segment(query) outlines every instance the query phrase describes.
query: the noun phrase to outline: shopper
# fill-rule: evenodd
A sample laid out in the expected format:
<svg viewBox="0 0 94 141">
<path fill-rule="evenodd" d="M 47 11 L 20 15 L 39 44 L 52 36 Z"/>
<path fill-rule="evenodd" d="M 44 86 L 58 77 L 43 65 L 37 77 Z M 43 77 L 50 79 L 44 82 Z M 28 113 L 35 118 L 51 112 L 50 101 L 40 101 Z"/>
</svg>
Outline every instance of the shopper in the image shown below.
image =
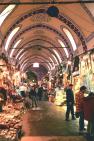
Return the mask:
<svg viewBox="0 0 94 141">
<path fill-rule="evenodd" d="M 38 107 L 37 96 L 35 89 L 35 86 L 31 86 L 33 87 L 31 88 L 29 94 L 29 98 L 31 98 L 32 102 L 32 108 L 35 107 L 33 108 Z"/>
<path fill-rule="evenodd" d="M 77 92 L 75 96 L 76 104 L 76 115 L 80 116 L 79 117 L 79 133 L 83 133 L 85 129 L 84 126 L 84 111 L 83 107 L 84 97 L 84 93 L 85 93 L 87 89 L 86 86 L 81 86 L 79 92 Z"/>
<path fill-rule="evenodd" d="M 43 96 L 43 87 L 41 85 L 38 89 L 38 91 L 39 101 L 41 101 Z"/>
<path fill-rule="evenodd" d="M 84 114 L 87 115 L 87 112 L 89 115 L 88 115 L 89 116 L 88 119 L 85 120 L 88 120 L 87 133 L 86 135 L 87 135 L 87 139 L 89 139 L 93 141 L 94 140 L 94 93 L 92 92 L 89 93 L 89 95 L 87 97 L 84 98 L 84 100 L 88 105 L 85 106 L 88 106 L 88 108 L 86 108 L 86 110 L 84 110 Z M 89 106 L 90 105 L 90 106 Z M 89 112 L 89 113 L 88 112 Z"/>
<path fill-rule="evenodd" d="M 74 111 L 74 96 L 72 88 L 73 88 L 73 84 L 69 84 L 69 85 L 66 89 L 66 107 L 67 105 L 66 114 L 66 119 L 64 120 L 69 121 L 69 116 L 71 112 L 72 120 L 75 120 Z"/>
<path fill-rule="evenodd" d="M 26 95 L 27 88 L 25 84 L 22 83 L 19 87 L 20 91 L 20 95 L 24 98 Z"/>
<path fill-rule="evenodd" d="M 36 85 L 35 88 L 36 95 L 37 99 L 37 101 L 39 101 L 39 97 L 38 93 L 39 85 Z"/>
<path fill-rule="evenodd" d="M 2 106 L 3 108 L 3 105 L 6 105 L 7 97 L 7 91 L 4 87 L 0 87 L 0 112 L 4 111 L 3 110 Z"/>
</svg>

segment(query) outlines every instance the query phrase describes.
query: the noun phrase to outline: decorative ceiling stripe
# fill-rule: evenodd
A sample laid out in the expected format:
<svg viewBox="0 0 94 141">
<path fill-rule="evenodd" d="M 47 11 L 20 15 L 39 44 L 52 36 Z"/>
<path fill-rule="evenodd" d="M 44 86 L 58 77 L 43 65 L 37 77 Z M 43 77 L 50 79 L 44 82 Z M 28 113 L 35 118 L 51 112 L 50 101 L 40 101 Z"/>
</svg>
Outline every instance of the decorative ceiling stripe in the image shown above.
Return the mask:
<svg viewBox="0 0 94 141">
<path fill-rule="evenodd" d="M 25 59 L 26 60 L 30 62 L 29 60 L 31 60 L 33 58 L 35 58 L 35 55 L 31 55 L 33 56 L 29 56 L 25 58 L 21 64 L 21 65 L 25 63 Z M 45 61 L 46 60 L 47 62 L 48 59 L 43 56 L 40 56 L 38 54 L 36 59 L 39 58 Z M 49 62 L 50 62 L 50 61 L 49 60 Z"/>
<path fill-rule="evenodd" d="M 55 53 L 54 54 L 53 50 L 50 50 L 46 48 L 43 46 L 44 49 L 46 49 L 52 53 L 50 54 L 53 54 L 56 58 L 59 64 L 60 64 L 59 60 Z M 26 50 L 21 52 L 20 56 L 24 53 L 23 57 L 25 54 L 26 56 L 27 48 Z M 31 47 L 30 49 L 32 49 Z M 37 56 L 37 55 L 36 54 L 36 56 Z M 19 58 L 18 57 L 18 59 L 19 59 Z"/>
<path fill-rule="evenodd" d="M 65 16 L 62 14 L 63 15 L 59 14 L 59 16 L 57 18 L 71 28 L 76 34 L 80 40 L 82 44 L 84 52 L 85 50 L 86 52 L 87 48 L 85 38 L 84 38 L 82 33 L 81 32 L 78 28 L 79 27 L 75 26 L 76 25 Z M 12 29 L 22 22 L 24 20 L 30 17 L 35 14 L 39 14 L 42 13 L 46 14 L 46 10 L 44 9 L 40 9 L 32 12 L 31 11 L 28 13 L 24 15 L 21 15 L 23 16 L 18 19 L 17 18 L 17 22 L 16 20 L 15 22 L 12 26 L 8 31 L 5 36 L 3 41 L 2 42 L 2 47 L 4 43 L 6 38 L 7 38 L 8 34 L 10 33 Z"/>
<path fill-rule="evenodd" d="M 40 40 L 50 44 L 52 47 L 55 47 L 55 43 L 54 45 L 52 42 L 45 39 L 44 40 L 42 36 L 42 39 L 37 39 L 39 38 L 35 39 L 34 39 L 24 44 L 20 47 L 16 49 L 16 53 L 15 54 L 18 54 L 20 51 L 21 50 L 23 49 L 24 51 L 25 46 L 29 44 L 32 45 L 33 42 L 40 41 Z M 57 49 L 59 53 L 62 58 L 63 59 L 64 59 L 61 52 L 57 46 L 56 50 Z M 11 49 L 12 47 L 9 49 L 8 55 L 9 54 L 10 54 Z M 9 46 L 14 46 L 13 45 L 13 42 L 15 44 L 13 41 L 12 45 Z M 19 56 L 21 54 L 17 55 Z M 15 40 L 15 42 L 16 42 L 16 41 Z M 14 56 L 15 56 L 16 55 L 14 55 Z"/>
<path fill-rule="evenodd" d="M 15 41 L 16 39 L 17 41 L 19 37 L 20 39 L 20 36 L 26 32 L 28 32 L 30 30 L 39 28 L 46 29 L 50 31 L 55 33 L 56 34 L 61 38 L 62 38 L 62 40 L 68 48 L 69 51 L 72 56 L 72 51 L 70 47 L 68 46 L 68 42 L 67 41 L 62 34 L 62 32 L 61 34 L 58 30 L 51 27 L 47 25 L 43 24 L 35 24 L 37 25 L 33 25 L 28 27 L 22 31 L 18 33 L 14 40 Z M 14 42 L 13 41 L 13 43 L 14 43 Z"/>
</svg>

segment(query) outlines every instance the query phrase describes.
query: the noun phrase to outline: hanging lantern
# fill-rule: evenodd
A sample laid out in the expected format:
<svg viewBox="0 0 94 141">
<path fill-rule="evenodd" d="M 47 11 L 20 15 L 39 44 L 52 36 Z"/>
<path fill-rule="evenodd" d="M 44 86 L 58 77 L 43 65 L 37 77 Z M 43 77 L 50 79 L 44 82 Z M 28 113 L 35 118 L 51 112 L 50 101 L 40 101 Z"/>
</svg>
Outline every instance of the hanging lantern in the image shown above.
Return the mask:
<svg viewBox="0 0 94 141">
<path fill-rule="evenodd" d="M 54 17 L 58 17 L 59 11 L 59 10 L 56 6 L 52 6 L 48 8 L 47 13 L 49 16 Z"/>
</svg>

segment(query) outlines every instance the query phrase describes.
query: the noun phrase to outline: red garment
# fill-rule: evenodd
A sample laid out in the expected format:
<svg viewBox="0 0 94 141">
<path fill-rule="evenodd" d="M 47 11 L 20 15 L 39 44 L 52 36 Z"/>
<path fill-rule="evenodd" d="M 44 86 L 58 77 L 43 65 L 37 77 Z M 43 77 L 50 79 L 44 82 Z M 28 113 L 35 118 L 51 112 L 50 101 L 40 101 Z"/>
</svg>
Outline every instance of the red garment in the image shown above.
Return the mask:
<svg viewBox="0 0 94 141">
<path fill-rule="evenodd" d="M 84 97 L 84 116 L 85 120 L 88 120 L 89 121 L 94 119 L 94 96 L 87 96 L 89 97 Z"/>
<path fill-rule="evenodd" d="M 84 99 L 83 100 L 84 96 L 84 93 L 83 93 L 79 91 L 80 92 L 76 93 L 75 97 L 76 105 L 76 112 L 82 112 L 83 111 L 83 107 Z"/>
</svg>

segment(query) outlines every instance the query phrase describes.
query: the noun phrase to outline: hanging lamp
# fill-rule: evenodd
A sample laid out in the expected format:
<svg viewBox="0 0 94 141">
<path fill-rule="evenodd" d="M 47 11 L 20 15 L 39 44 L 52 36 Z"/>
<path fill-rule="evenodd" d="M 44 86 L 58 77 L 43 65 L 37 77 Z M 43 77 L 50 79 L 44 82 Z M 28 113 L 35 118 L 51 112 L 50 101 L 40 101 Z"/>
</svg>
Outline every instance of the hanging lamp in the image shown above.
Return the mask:
<svg viewBox="0 0 94 141">
<path fill-rule="evenodd" d="M 47 10 L 47 14 L 52 17 L 58 17 L 59 11 L 59 9 L 55 6 L 50 6 Z"/>
</svg>

